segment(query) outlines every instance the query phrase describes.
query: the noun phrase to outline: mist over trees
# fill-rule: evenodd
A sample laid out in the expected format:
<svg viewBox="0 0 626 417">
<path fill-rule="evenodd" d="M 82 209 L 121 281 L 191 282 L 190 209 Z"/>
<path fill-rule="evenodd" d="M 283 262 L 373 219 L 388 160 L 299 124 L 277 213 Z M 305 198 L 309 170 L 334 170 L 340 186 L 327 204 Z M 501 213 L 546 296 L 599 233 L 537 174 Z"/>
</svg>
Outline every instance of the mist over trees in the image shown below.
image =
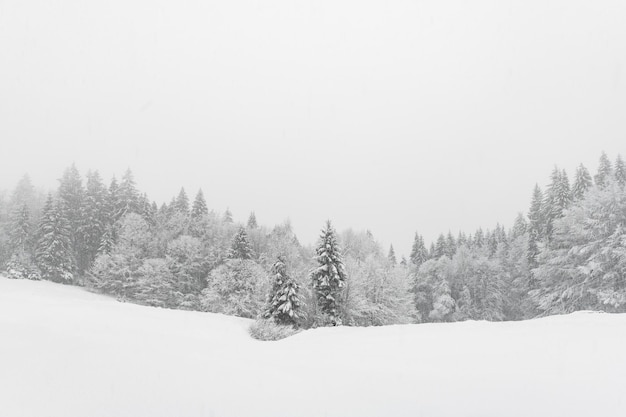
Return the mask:
<svg viewBox="0 0 626 417">
<path fill-rule="evenodd" d="M 330 221 L 326 222 L 314 247 L 301 245 L 288 222 L 269 228 L 261 224 L 253 211 L 237 222 L 230 210 L 220 214 L 210 209 L 202 189 L 191 195 L 183 188 L 167 203 L 157 205 L 138 189 L 131 170 L 105 184 L 97 171 L 88 171 L 84 179 L 74 164 L 62 173 L 57 191 L 47 194 L 35 188 L 26 174 L 10 193 L 0 193 L 0 264 L 9 278 L 40 279 L 88 287 L 124 300 L 159 307 L 206 311 L 268 320 L 278 325 L 301 327 L 340 325 L 364 326 L 422 322 L 445 322 L 465 320 L 516 320 L 585 309 L 618 312 L 626 312 L 626 167 L 620 155 L 613 162 L 602 152 L 598 170 L 593 176 L 581 163 L 571 177 L 563 170 L 554 166 L 544 189 L 536 184 L 529 194 L 529 206 L 517 215 L 508 229 L 498 223 L 492 228 L 454 234 L 447 230 L 429 244 L 416 232 L 409 257 L 396 253 L 392 244 L 385 251 L 369 231 L 335 231 Z"/>
</svg>

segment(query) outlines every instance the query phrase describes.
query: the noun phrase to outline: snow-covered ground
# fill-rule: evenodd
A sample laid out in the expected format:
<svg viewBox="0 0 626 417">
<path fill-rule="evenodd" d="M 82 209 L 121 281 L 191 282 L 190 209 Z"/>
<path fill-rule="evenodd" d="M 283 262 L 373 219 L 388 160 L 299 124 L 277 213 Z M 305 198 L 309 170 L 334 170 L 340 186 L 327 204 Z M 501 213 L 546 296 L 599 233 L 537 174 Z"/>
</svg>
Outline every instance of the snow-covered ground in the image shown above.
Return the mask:
<svg viewBox="0 0 626 417">
<path fill-rule="evenodd" d="M 307 331 L 280 342 L 257 342 L 247 335 L 248 320 L 205 313 L 166 310 L 123 303 L 76 288 L 45 282 L 19 281 L 0 278 L 0 417 L 108 417 L 301 416 L 495 416 L 617 416 L 626 413 L 626 316 L 585 312 L 524 322 L 504 323 L 475 322 L 395 326 L 376 328 L 329 328 Z"/>
</svg>

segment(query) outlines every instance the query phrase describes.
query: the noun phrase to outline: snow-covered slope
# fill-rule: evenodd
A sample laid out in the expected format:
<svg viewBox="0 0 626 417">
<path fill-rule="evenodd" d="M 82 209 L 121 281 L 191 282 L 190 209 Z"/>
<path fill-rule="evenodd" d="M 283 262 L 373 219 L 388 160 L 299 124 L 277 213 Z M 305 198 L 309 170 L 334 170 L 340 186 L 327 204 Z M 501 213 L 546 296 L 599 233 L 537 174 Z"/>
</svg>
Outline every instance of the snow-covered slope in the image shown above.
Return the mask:
<svg viewBox="0 0 626 417">
<path fill-rule="evenodd" d="M 467 322 L 463 323 L 396 326 L 377 328 L 327 328 L 308 331 L 279 342 L 258 342 L 247 336 L 248 320 L 204 313 L 165 310 L 125 304 L 75 288 L 45 282 L 17 281 L 0 278 L 0 416 L 7 417 L 113 417 L 288 416 L 432 416 L 579 416 L 622 415 L 626 409 L 626 315 L 583 313 L 515 323 Z"/>
</svg>

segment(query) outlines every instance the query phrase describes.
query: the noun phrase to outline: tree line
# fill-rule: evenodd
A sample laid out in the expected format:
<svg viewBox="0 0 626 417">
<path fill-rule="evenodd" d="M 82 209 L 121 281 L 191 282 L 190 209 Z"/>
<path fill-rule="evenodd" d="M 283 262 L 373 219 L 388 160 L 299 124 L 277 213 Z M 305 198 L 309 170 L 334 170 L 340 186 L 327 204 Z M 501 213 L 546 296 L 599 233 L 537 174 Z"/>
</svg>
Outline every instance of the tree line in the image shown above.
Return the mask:
<svg viewBox="0 0 626 417">
<path fill-rule="evenodd" d="M 337 234 L 330 222 L 325 224 L 316 247 L 301 245 L 288 222 L 268 228 L 259 224 L 253 211 L 245 223 L 236 223 L 231 212 L 217 213 L 209 208 L 201 189 L 191 202 L 184 188 L 169 202 L 159 206 L 138 190 L 131 171 L 106 185 L 96 170 L 87 172 L 85 182 L 74 164 L 62 173 L 57 191 L 46 195 L 36 190 L 27 175 L 22 178 L 10 195 L 0 194 L 0 261 L 9 277 L 47 280 L 86 287 L 125 300 L 153 306 L 214 312 L 253 318 L 263 318 L 282 324 L 303 327 L 346 324 L 363 326 L 401 323 L 455 321 L 471 319 L 514 320 L 584 309 L 623 312 L 626 299 L 624 272 L 626 268 L 626 169 L 620 156 L 613 164 L 604 152 L 594 178 L 581 163 L 571 184 L 565 171 L 555 167 L 545 190 L 535 185 L 527 214 L 520 213 L 509 230 L 498 224 L 491 230 L 442 234 L 427 247 L 423 237 L 416 232 L 409 259 L 397 257 L 392 245 L 386 254 L 370 232 L 347 230 Z"/>
</svg>

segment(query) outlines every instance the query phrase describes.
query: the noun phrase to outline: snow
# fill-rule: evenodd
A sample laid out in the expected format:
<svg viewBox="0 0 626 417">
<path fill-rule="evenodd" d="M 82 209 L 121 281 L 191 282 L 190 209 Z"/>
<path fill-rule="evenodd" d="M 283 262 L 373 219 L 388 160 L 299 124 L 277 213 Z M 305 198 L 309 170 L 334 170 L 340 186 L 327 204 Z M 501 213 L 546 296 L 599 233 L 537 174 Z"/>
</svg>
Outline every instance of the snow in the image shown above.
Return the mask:
<svg viewBox="0 0 626 417">
<path fill-rule="evenodd" d="M 584 312 L 522 322 L 497 323 L 479 322 L 393 326 L 373 328 L 324 328 L 302 332 L 280 342 L 258 342 L 247 335 L 249 320 L 207 313 L 166 310 L 123 303 L 77 288 L 50 283 L 0 278 L 0 416 L 13 417 L 112 417 L 273 416 L 395 416 L 562 416 L 621 415 L 626 406 L 626 316 Z"/>
</svg>

